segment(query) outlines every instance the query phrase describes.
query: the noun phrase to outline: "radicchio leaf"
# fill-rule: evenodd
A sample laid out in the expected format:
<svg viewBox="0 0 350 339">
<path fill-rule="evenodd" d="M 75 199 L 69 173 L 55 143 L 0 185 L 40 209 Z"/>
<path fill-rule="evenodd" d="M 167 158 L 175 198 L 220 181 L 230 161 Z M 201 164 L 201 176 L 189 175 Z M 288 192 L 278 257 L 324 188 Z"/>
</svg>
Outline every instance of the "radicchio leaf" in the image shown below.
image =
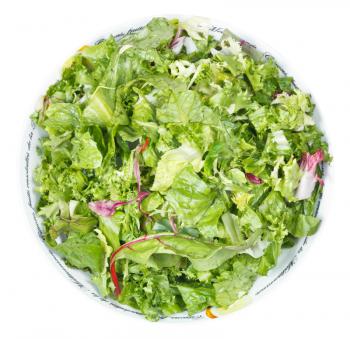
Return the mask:
<svg viewBox="0 0 350 339">
<path fill-rule="evenodd" d="M 300 168 L 303 173 L 296 193 L 296 197 L 300 200 L 307 199 L 311 196 L 317 181 L 322 185 L 324 184 L 323 179 L 319 177 L 316 173 L 316 169 L 318 164 L 324 160 L 324 154 L 321 149 L 312 154 L 307 152 L 303 154 L 300 164 Z"/>
<path fill-rule="evenodd" d="M 245 173 L 245 176 L 246 178 L 250 183 L 258 185 L 263 183 L 263 180 L 260 178 L 251 173 Z"/>
</svg>

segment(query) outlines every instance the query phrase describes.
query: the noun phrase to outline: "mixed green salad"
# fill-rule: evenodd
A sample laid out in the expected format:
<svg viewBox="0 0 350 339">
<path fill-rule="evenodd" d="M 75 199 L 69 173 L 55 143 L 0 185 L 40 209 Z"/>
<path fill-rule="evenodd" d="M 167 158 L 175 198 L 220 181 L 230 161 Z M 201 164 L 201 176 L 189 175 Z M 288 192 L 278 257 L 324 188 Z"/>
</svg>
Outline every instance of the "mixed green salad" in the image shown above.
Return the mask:
<svg viewBox="0 0 350 339">
<path fill-rule="evenodd" d="M 283 74 L 273 58 L 260 53 L 251 45 L 226 29 L 219 39 L 206 19 L 194 18 L 181 22 L 176 19 L 154 18 L 144 28 L 116 39 L 112 36 L 92 46 L 84 46 L 64 64 L 61 79 L 49 87 L 39 107 L 31 118 L 46 132 L 40 141 L 39 153 L 41 161 L 34 174 L 36 189 L 39 194 L 38 213 L 43 218 L 45 242 L 71 266 L 88 272 L 102 297 L 110 297 L 141 311 L 148 320 L 154 320 L 184 311 L 191 315 L 213 306 L 226 308 L 247 294 L 258 277 L 266 275 L 276 264 L 283 248 L 292 247 L 299 238 L 315 234 L 320 222 L 314 212 L 323 187 L 321 163 L 330 160 L 326 144 L 312 117 L 314 106 L 309 95 L 296 88 L 292 78 Z"/>
</svg>

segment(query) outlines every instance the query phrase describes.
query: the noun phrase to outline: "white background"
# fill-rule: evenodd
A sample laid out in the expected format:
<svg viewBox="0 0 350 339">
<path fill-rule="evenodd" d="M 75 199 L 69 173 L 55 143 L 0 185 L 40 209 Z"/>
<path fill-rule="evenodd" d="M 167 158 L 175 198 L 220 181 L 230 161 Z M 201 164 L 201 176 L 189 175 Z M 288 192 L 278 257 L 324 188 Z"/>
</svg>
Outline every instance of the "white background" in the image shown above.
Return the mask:
<svg viewBox="0 0 350 339">
<path fill-rule="evenodd" d="M 349 206 L 350 176 L 349 150 L 350 142 L 350 89 L 349 6 L 339 1 L 316 2 L 282 1 L 197 1 L 193 0 L 155 1 L 103 1 L 61 1 L 2 1 L 0 7 L 0 148 L 1 169 L 0 181 L 0 338 L 7 338 L 162 338 L 211 338 L 218 337 L 241 338 L 259 337 L 280 338 L 315 337 L 349 338 L 350 238 Z M 320 109 L 322 117 L 322 127 L 326 132 L 334 159 L 326 180 L 323 208 L 323 222 L 320 230 L 292 270 L 251 306 L 223 318 L 181 323 L 150 323 L 107 307 L 83 293 L 61 273 L 40 243 L 25 214 L 20 179 L 23 158 L 24 129 L 37 98 L 44 91 L 53 72 L 80 46 L 105 33 L 114 32 L 114 28 L 145 16 L 163 15 L 168 13 L 207 16 L 231 23 L 257 40 L 262 39 L 282 54 L 310 90 Z"/>
</svg>

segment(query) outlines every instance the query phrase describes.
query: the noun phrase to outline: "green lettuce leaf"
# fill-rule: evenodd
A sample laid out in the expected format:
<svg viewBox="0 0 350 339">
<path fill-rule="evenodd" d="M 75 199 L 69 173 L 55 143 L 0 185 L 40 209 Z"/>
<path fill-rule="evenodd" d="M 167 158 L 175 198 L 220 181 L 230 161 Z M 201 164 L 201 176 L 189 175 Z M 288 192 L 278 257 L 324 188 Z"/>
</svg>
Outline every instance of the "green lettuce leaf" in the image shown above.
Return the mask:
<svg viewBox="0 0 350 339">
<path fill-rule="evenodd" d="M 88 132 L 84 133 L 76 133 L 75 137 L 72 140 L 73 149 L 72 150 L 72 158 L 73 164 L 72 164 L 74 168 L 85 169 L 94 169 L 100 167 L 102 163 L 102 156 L 99 150 L 95 141 L 93 140 Z"/>
<path fill-rule="evenodd" d="M 51 136 L 52 135 L 62 134 L 68 130 L 75 130 L 79 126 L 80 110 L 78 106 L 74 104 L 66 103 L 58 103 L 54 104 L 51 104 L 45 113 L 45 121 L 43 122 L 43 126 Z"/>
<path fill-rule="evenodd" d="M 312 119 L 308 114 L 314 109 L 314 105 L 311 102 L 309 94 L 304 93 L 299 90 L 295 90 L 293 95 L 289 95 L 284 93 L 278 96 L 273 102 L 275 109 L 275 114 L 276 121 L 274 125 L 282 129 L 299 130 L 303 128 L 308 125 L 313 125 L 314 123 Z"/>
<path fill-rule="evenodd" d="M 124 45 L 130 44 L 137 47 L 142 48 L 158 48 L 162 46 L 168 46 L 175 33 L 175 28 L 173 24 L 164 18 L 154 18 L 143 28 L 139 31 L 135 33 L 126 36 L 121 40 Z"/>
<path fill-rule="evenodd" d="M 156 263 L 153 258 L 153 254 L 162 253 L 171 254 L 181 256 L 189 259 L 193 266 L 198 271 L 209 271 L 217 268 L 229 259 L 241 252 L 253 246 L 257 240 L 260 232 L 258 232 L 238 246 L 233 246 L 221 245 L 213 243 L 204 242 L 184 236 L 176 236 L 165 234 L 153 236 L 152 238 L 137 242 L 132 245 L 132 249 L 127 247 L 115 255 L 115 260 L 126 259 L 133 261 L 139 264 L 146 265 L 149 267 L 158 268 Z"/>
<path fill-rule="evenodd" d="M 185 303 L 188 311 L 188 315 L 192 315 L 202 310 L 209 305 L 215 305 L 215 292 L 213 288 L 209 287 L 198 286 L 184 285 L 178 285 L 177 288 L 179 289 L 181 296 Z"/>
<path fill-rule="evenodd" d="M 101 272 L 95 273 L 91 278 L 93 283 L 95 284 L 99 291 L 102 297 L 106 297 L 110 292 L 109 283 L 109 277 L 110 275 L 108 271 L 109 263 L 108 264 L 108 259 L 112 252 L 112 248 L 108 245 L 106 239 L 103 234 L 100 230 L 96 230 L 97 236 L 99 239 L 104 249 L 105 253 L 104 266 Z"/>
<path fill-rule="evenodd" d="M 183 308 L 177 297 L 178 292 L 171 285 L 169 278 L 173 278 L 172 271 L 163 270 L 163 272 L 147 268 L 140 265 L 128 265 L 128 272 L 133 273 L 133 274 L 124 275 L 122 294 L 119 297 L 119 301 L 138 309 L 145 315 L 146 319 L 153 321 L 159 320 L 160 316 L 168 316 L 175 313 L 181 312 Z"/>
<path fill-rule="evenodd" d="M 261 275 L 267 275 L 268 271 L 277 264 L 278 256 L 279 256 L 281 251 L 281 242 L 275 241 L 273 241 L 266 249 L 263 256 L 261 257 L 258 272 Z"/>
<path fill-rule="evenodd" d="M 54 248 L 56 252 L 63 256 L 67 263 L 72 266 L 81 269 L 89 269 L 93 273 L 100 273 L 104 270 L 106 253 L 103 245 L 100 240 L 95 233 L 91 232 L 84 235 L 79 235 L 75 233 L 71 233 L 67 239 L 63 243 L 59 244 Z"/>
<path fill-rule="evenodd" d="M 111 245 L 113 249 L 117 249 L 120 245 L 120 233 L 124 220 L 125 222 L 125 217 L 123 212 L 116 212 L 110 217 L 99 216 L 99 227 L 105 237 L 110 245 Z"/>
<path fill-rule="evenodd" d="M 168 102 L 164 104 L 161 108 L 157 109 L 157 119 L 162 123 L 178 123 L 201 122 L 207 124 L 214 124 L 214 125 L 218 123 L 218 118 L 210 108 L 204 105 L 203 105 L 197 92 L 191 90 L 187 90 L 187 91 L 176 93 L 171 94 Z"/>
<path fill-rule="evenodd" d="M 314 234 L 317 230 L 321 221 L 318 218 L 301 214 L 299 214 L 296 219 L 293 223 L 289 225 L 289 229 L 290 233 L 296 237 L 301 237 L 310 236 Z"/>
<path fill-rule="evenodd" d="M 163 192 L 167 190 L 172 184 L 175 177 L 180 171 L 188 165 L 191 164 L 196 172 L 200 171 L 202 164 L 202 156 L 201 152 L 197 149 L 188 144 L 182 144 L 179 148 L 167 151 L 161 158 L 157 165 L 154 182 L 151 188 L 154 191 L 158 191 Z"/>
<path fill-rule="evenodd" d="M 237 300 L 244 296 L 250 289 L 256 279 L 257 275 L 250 267 L 245 265 L 239 261 L 235 261 L 233 265 L 232 271 L 224 272 L 219 276 L 218 281 L 214 283 L 215 293 L 215 299 L 217 303 L 221 306 L 226 307 L 232 304 Z"/>
<path fill-rule="evenodd" d="M 117 86 L 131 80 L 133 69 L 128 58 L 128 56 L 124 49 L 118 48 L 113 54 L 110 60 L 110 62 L 104 76 L 89 100 L 89 101 L 82 114 L 85 121 L 88 125 L 113 126 L 117 121 L 117 117 L 114 111 L 116 98 L 116 90 Z"/>
<path fill-rule="evenodd" d="M 288 202 L 289 201 L 296 201 L 295 195 L 295 191 L 299 185 L 300 180 L 302 175 L 302 173 L 296 160 L 291 158 L 286 165 L 282 166 L 283 174 L 283 178 L 278 178 L 275 182 L 275 190 L 280 192 L 282 196 L 286 198 Z"/>
<path fill-rule="evenodd" d="M 229 213 L 225 213 L 222 217 L 223 222 L 225 227 L 225 229 L 230 238 L 232 243 L 235 244 L 239 243 L 238 244 L 242 242 L 242 238 L 239 219 L 236 215 Z"/>
<path fill-rule="evenodd" d="M 183 222 L 189 226 L 194 226 L 204 215 L 207 210 L 212 204 L 216 195 L 210 188 L 194 171 L 193 166 L 188 166 L 183 169 L 176 175 L 171 188 L 168 191 L 165 198 L 174 210 L 177 216 L 179 216 Z"/>
<path fill-rule="evenodd" d="M 196 225 L 201 235 L 207 239 L 220 238 L 224 238 L 225 236 L 222 228 L 219 228 L 218 224 L 221 216 L 226 210 L 226 206 L 223 200 L 219 198 L 214 200 L 213 204 L 209 207 Z"/>
<path fill-rule="evenodd" d="M 259 212 L 263 215 L 266 220 L 272 223 L 278 223 L 281 221 L 281 217 L 283 213 L 284 213 L 286 209 L 286 205 L 284 201 L 279 192 L 272 191 L 264 200 L 260 206 L 259 207 Z"/>
</svg>

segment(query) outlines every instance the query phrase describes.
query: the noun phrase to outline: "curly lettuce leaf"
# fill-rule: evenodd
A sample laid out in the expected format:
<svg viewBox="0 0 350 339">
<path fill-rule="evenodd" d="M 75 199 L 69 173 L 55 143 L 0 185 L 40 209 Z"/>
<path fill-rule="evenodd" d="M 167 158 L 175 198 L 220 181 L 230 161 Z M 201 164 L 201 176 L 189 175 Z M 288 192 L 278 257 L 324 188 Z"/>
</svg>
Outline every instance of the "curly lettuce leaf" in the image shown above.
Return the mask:
<svg viewBox="0 0 350 339">
<path fill-rule="evenodd" d="M 62 134 L 68 130 L 75 130 L 79 126 L 80 122 L 80 109 L 77 105 L 69 103 L 54 103 L 56 104 L 51 104 L 45 113 L 45 119 L 43 123 L 43 126 L 47 131 L 50 135 L 55 135 Z"/>
<path fill-rule="evenodd" d="M 215 300 L 220 306 L 227 307 L 232 304 L 237 300 L 244 296 L 249 291 L 257 277 L 257 274 L 250 267 L 239 261 L 233 263 L 232 271 L 224 272 L 218 277 L 217 282 L 214 283 L 215 293 Z"/>
<path fill-rule="evenodd" d="M 140 310 L 145 315 L 146 319 L 153 321 L 159 320 L 161 316 L 167 316 L 183 311 L 183 305 L 177 297 L 178 293 L 172 286 L 170 279 L 174 279 L 174 273 L 165 269 L 162 271 L 150 269 L 140 265 L 129 265 L 125 268 L 131 273 L 123 276 L 125 277 L 123 281 L 124 286 L 121 295 L 118 297 L 120 302 L 131 306 Z"/>
<path fill-rule="evenodd" d="M 180 292 L 181 296 L 183 300 L 186 305 L 189 315 L 192 315 L 202 310 L 209 305 L 215 305 L 215 290 L 211 287 L 207 287 L 199 285 L 200 286 L 194 286 L 188 285 L 182 284 L 184 285 L 178 285 L 177 287 Z"/>
</svg>

